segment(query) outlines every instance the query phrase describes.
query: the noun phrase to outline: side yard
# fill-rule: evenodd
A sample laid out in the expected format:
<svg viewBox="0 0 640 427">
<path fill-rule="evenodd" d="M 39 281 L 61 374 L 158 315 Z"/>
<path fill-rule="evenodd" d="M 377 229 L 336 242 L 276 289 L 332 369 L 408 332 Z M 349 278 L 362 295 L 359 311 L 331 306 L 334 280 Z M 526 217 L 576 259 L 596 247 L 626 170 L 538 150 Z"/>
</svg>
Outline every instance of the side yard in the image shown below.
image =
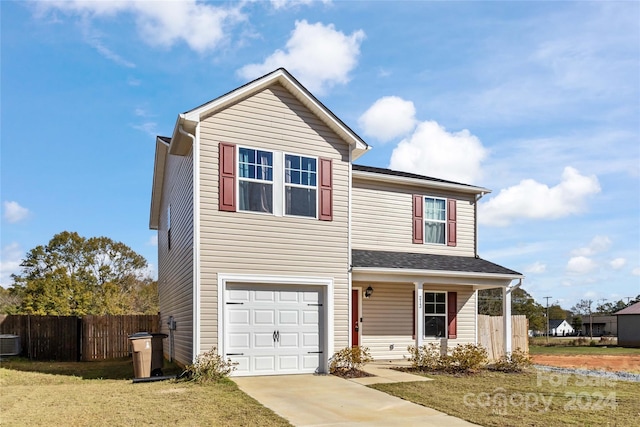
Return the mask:
<svg viewBox="0 0 640 427">
<path fill-rule="evenodd" d="M 102 362 L 71 362 L 65 363 L 33 362 L 17 359 L 0 362 L 0 405 L 1 409 L 0 422 L 3 426 L 48 426 L 52 425 L 85 426 L 171 425 L 180 426 L 212 425 L 227 426 L 288 426 L 289 423 L 245 394 L 230 380 L 202 385 L 185 382 L 168 381 L 132 384 L 131 379 L 133 371 L 131 359 Z M 171 367 L 165 371 L 171 374 Z"/>
<path fill-rule="evenodd" d="M 533 370 L 526 373 L 519 374 L 484 371 L 471 375 L 429 374 L 433 381 L 423 382 L 380 384 L 372 385 L 373 388 L 484 426 L 537 426 L 544 427 L 552 425 L 583 426 L 635 426 L 640 415 L 640 383 L 626 382 L 600 378 L 558 374 Z"/>
</svg>

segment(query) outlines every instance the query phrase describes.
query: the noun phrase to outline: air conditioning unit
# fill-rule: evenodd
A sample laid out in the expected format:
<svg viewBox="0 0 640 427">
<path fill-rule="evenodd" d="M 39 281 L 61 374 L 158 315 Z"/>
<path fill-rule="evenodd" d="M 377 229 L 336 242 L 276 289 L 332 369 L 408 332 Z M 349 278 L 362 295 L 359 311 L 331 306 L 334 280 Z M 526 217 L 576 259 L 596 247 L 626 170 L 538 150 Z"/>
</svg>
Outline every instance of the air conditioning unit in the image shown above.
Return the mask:
<svg viewBox="0 0 640 427">
<path fill-rule="evenodd" d="M 7 356 L 15 356 L 21 354 L 20 338 L 18 335 L 6 334 L 0 334 L 0 357 Z"/>
</svg>

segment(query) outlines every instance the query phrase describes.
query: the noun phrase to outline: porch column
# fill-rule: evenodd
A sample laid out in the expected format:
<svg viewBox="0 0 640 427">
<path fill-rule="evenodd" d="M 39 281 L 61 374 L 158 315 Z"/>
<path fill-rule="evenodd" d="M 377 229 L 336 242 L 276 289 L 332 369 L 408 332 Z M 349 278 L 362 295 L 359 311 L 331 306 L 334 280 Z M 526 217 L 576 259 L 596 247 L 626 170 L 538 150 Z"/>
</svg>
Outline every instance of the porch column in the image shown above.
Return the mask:
<svg viewBox="0 0 640 427">
<path fill-rule="evenodd" d="M 424 326 L 424 306 L 423 299 L 424 295 L 423 288 L 423 282 L 414 282 L 416 295 L 415 302 L 415 316 L 416 334 L 415 343 L 416 347 L 423 346 Z"/>
<path fill-rule="evenodd" d="M 511 290 L 506 287 L 502 288 L 503 298 L 503 306 L 504 338 L 504 350 L 506 355 L 511 354 L 512 350 L 512 333 L 511 310 Z"/>
</svg>

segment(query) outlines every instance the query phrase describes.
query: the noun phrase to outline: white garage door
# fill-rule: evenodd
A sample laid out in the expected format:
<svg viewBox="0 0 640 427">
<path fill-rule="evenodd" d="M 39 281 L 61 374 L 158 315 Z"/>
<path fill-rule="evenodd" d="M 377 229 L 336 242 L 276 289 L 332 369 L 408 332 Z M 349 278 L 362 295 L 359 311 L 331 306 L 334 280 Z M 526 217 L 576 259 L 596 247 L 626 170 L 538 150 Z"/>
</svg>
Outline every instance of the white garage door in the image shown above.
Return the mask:
<svg viewBox="0 0 640 427">
<path fill-rule="evenodd" d="M 321 364 L 323 345 L 321 329 L 323 314 L 322 292 L 320 288 L 305 286 L 287 286 L 227 284 L 225 303 L 226 314 L 225 319 L 226 341 L 225 356 L 238 363 L 234 375 L 268 375 L 319 372 Z"/>
</svg>

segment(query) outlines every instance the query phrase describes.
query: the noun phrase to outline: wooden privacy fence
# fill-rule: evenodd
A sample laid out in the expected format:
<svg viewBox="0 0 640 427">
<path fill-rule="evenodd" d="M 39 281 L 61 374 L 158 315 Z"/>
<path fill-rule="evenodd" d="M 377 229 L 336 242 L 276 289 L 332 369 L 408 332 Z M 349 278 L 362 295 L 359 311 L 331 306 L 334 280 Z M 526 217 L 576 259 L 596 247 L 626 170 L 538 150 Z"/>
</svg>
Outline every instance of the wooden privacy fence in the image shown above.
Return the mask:
<svg viewBox="0 0 640 427">
<path fill-rule="evenodd" d="M 498 360 L 504 353 L 504 329 L 503 316 L 496 316 L 478 315 L 478 343 L 486 348 L 490 360 Z M 520 349 L 528 354 L 529 349 L 528 342 L 528 321 L 525 315 L 511 315 L 512 335 L 512 350 Z"/>
<path fill-rule="evenodd" d="M 12 334 L 20 336 L 22 351 L 21 355 L 28 358 L 38 360 L 73 361 L 93 361 L 129 356 L 129 344 L 128 335 L 141 331 L 154 332 L 159 331 L 159 315 L 120 315 L 98 316 L 46 316 L 24 315 L 0 315 L 0 334 Z"/>
</svg>

